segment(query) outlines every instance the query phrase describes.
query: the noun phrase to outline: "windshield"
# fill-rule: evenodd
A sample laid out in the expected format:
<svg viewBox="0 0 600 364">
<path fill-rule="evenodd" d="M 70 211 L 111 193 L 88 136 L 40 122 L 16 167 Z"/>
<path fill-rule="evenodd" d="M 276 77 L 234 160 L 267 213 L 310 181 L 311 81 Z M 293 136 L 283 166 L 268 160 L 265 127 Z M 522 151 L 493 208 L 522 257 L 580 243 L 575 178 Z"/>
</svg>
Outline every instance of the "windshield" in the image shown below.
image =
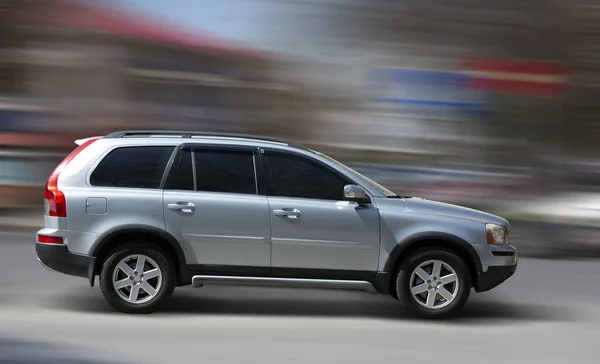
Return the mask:
<svg viewBox="0 0 600 364">
<path fill-rule="evenodd" d="M 316 152 L 318 155 L 323 157 L 335 164 L 341 169 L 355 176 L 369 184 L 371 187 L 375 189 L 386 197 L 396 197 L 397 195 L 393 192 L 372 180 L 368 178 L 356 171 L 349 167 L 326 155 L 318 152 Z"/>
</svg>

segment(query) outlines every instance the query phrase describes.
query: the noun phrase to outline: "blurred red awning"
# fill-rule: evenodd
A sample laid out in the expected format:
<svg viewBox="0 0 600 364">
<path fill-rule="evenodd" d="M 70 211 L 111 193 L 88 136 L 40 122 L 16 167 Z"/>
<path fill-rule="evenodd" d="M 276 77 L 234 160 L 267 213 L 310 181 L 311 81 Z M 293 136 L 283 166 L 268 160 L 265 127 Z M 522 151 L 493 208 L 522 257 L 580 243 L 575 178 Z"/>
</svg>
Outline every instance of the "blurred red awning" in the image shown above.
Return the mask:
<svg viewBox="0 0 600 364">
<path fill-rule="evenodd" d="M 471 89 L 491 92 L 523 94 L 545 96 L 557 96 L 568 89 L 569 83 L 567 76 L 568 72 L 566 66 L 558 62 L 504 59 L 472 58 L 463 63 L 462 70 L 468 75 L 466 87 Z"/>
<path fill-rule="evenodd" d="M 45 7 L 41 6 L 34 11 L 26 15 L 26 19 L 36 25 L 63 28 L 70 28 L 112 34 L 119 36 L 161 45 L 179 47 L 194 51 L 228 54 L 254 58 L 271 58 L 267 53 L 249 49 L 218 38 L 180 27 L 155 19 L 150 19 L 147 15 L 109 7 L 101 5 L 99 1 L 94 6 L 68 0 L 48 0 Z"/>
</svg>

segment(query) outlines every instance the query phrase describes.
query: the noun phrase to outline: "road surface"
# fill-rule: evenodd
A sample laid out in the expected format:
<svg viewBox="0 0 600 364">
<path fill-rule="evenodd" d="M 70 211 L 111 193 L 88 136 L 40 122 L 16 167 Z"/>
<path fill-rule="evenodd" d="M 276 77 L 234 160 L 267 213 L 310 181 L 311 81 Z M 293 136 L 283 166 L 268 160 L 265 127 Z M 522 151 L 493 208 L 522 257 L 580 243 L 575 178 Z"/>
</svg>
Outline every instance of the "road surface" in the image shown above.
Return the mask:
<svg viewBox="0 0 600 364">
<path fill-rule="evenodd" d="M 5 233 L 0 233 L 0 363 L 233 363 L 546 363 L 600 363 L 600 308 L 600 263 L 593 261 L 560 261 L 521 259 L 517 273 L 502 286 L 491 292 L 473 295 L 458 319 L 430 322 L 413 319 L 391 298 L 367 293 L 239 287 L 178 288 L 166 309 L 158 314 L 134 316 L 115 313 L 104 300 L 98 287 L 90 288 L 85 280 L 47 271 L 36 262 L 34 247 L 34 233 Z"/>
</svg>

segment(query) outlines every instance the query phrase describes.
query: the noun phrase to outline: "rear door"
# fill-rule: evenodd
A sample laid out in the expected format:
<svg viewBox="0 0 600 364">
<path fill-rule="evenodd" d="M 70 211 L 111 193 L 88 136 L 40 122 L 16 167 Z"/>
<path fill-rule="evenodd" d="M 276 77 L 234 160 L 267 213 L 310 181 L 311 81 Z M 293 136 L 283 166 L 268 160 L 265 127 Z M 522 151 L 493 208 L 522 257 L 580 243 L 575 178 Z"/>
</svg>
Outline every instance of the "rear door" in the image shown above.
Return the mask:
<svg viewBox="0 0 600 364">
<path fill-rule="evenodd" d="M 183 147 L 173 164 L 174 171 L 170 176 L 166 184 L 164 194 L 164 211 L 167 230 L 180 242 L 186 252 L 187 263 L 205 271 L 230 273 L 234 272 L 245 273 L 251 269 L 255 273 L 263 268 L 263 273 L 268 273 L 270 262 L 270 226 L 267 196 L 258 195 L 256 172 L 256 148 L 195 145 L 188 145 Z"/>
</svg>

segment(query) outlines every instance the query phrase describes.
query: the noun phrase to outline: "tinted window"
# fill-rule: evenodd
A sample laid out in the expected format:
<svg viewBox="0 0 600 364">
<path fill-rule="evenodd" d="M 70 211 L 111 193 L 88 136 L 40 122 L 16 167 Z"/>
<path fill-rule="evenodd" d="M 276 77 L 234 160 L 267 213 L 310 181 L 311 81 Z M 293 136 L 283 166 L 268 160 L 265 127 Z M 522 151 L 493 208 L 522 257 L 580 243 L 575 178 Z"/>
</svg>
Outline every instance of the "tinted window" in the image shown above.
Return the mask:
<svg viewBox="0 0 600 364">
<path fill-rule="evenodd" d="M 166 165 L 173 151 L 173 147 L 124 147 L 113 150 L 102 160 L 91 176 L 91 184 L 95 186 L 110 187 L 159 188 L 161 179 Z"/>
<path fill-rule="evenodd" d="M 179 163 L 175 176 L 174 189 L 181 190 L 194 190 L 193 172 L 192 167 L 192 162 L 191 151 L 185 150 L 183 155 Z"/>
<path fill-rule="evenodd" d="M 200 191 L 251 194 L 257 194 L 254 164 L 253 151 L 206 150 L 196 150 L 194 153 L 196 176 L 196 190 Z"/>
<path fill-rule="evenodd" d="M 333 200 L 343 200 L 343 187 L 350 182 L 328 168 L 302 157 L 284 154 L 268 154 L 268 161 L 272 182 L 274 195 L 278 196 Z"/>
</svg>

